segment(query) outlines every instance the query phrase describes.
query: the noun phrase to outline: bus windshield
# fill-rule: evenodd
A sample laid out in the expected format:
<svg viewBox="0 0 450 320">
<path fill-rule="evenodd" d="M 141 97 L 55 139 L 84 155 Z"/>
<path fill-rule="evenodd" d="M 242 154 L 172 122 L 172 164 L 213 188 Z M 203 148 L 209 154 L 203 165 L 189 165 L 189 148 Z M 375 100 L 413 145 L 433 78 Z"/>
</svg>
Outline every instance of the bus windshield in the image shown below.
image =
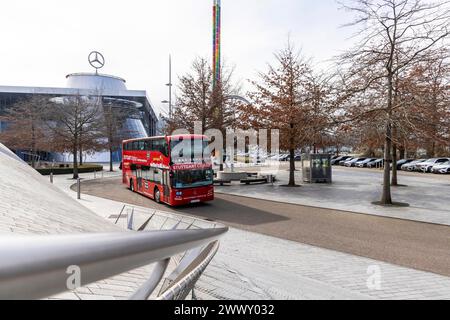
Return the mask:
<svg viewBox="0 0 450 320">
<path fill-rule="evenodd" d="M 172 184 L 174 188 L 188 188 L 204 186 L 208 186 L 213 184 L 213 173 L 212 169 L 202 169 L 198 170 L 188 170 L 176 171 L 174 172 Z"/>
</svg>

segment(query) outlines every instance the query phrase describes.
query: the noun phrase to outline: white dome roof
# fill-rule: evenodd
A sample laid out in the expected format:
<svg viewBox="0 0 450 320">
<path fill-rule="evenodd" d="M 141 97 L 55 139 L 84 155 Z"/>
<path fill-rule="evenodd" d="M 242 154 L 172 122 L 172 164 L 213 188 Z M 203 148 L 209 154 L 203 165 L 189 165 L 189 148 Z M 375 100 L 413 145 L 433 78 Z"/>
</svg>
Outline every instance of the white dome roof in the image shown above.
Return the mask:
<svg viewBox="0 0 450 320">
<path fill-rule="evenodd" d="M 67 87 L 75 89 L 85 89 L 96 90 L 103 91 L 101 90 L 116 91 L 118 92 L 127 90 L 124 79 L 118 77 L 107 75 L 98 74 L 92 73 L 74 73 L 66 76 L 67 80 Z"/>
</svg>

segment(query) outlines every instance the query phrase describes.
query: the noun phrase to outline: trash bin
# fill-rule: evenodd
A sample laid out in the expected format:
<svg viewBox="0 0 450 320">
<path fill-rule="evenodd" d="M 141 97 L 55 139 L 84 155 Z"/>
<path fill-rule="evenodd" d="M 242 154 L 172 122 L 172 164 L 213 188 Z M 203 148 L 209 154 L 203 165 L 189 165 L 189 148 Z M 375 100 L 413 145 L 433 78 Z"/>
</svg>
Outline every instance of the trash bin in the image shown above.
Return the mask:
<svg viewBox="0 0 450 320">
<path fill-rule="evenodd" d="M 303 154 L 302 157 L 303 177 L 303 181 L 307 183 L 332 183 L 332 177 L 331 154 Z"/>
</svg>

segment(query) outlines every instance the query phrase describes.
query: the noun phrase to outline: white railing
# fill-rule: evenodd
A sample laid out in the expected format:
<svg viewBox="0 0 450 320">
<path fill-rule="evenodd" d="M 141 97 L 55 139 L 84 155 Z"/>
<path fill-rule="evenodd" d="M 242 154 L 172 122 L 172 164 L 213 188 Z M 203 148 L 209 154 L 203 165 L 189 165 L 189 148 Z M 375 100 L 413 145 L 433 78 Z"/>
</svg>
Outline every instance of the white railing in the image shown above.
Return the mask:
<svg viewBox="0 0 450 320">
<path fill-rule="evenodd" d="M 102 234 L 85 234 L 61 236 L 0 236 L 0 299 L 37 299 L 49 297 L 69 290 L 68 284 L 69 270 L 74 267 L 79 269 L 81 287 L 149 264 L 156 263 L 153 273 L 147 281 L 135 292 L 131 295 L 130 299 L 148 299 L 161 282 L 168 265 L 173 257 L 180 255 L 177 268 L 165 279 L 158 296 L 162 299 L 184 299 L 212 259 L 217 251 L 220 239 L 229 229 L 224 227 L 201 228 L 195 224 L 198 219 L 186 219 L 182 218 L 167 230 L 123 232 Z M 158 217 L 163 222 L 165 218 L 175 220 L 177 218 L 149 211 L 144 218 L 145 223 L 137 229 L 143 230 Z M 126 219 L 128 228 L 138 221 L 136 217 L 137 211 L 133 209 Z M 120 214 L 117 221 L 121 218 Z"/>
</svg>

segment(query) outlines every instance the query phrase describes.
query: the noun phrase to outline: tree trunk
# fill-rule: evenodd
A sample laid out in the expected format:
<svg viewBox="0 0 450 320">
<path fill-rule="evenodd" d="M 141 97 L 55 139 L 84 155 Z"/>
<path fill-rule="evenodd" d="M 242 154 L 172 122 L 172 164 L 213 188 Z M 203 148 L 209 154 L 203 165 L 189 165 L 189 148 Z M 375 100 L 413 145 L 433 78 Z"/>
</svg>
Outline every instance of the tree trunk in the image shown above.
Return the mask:
<svg viewBox="0 0 450 320">
<path fill-rule="evenodd" d="M 73 146 L 73 179 L 78 179 L 79 177 L 78 170 L 77 153 L 77 148 L 78 144 L 76 143 L 74 143 Z"/>
<path fill-rule="evenodd" d="M 80 143 L 79 150 L 79 165 L 82 166 L 83 164 L 83 156 L 82 147 Z"/>
<path fill-rule="evenodd" d="M 435 157 L 436 154 L 435 149 L 435 142 L 433 141 L 429 141 L 428 143 L 427 152 L 427 156 L 428 158 L 432 158 Z"/>
<path fill-rule="evenodd" d="M 289 184 L 287 184 L 291 187 L 293 187 L 296 185 L 295 182 L 295 169 L 296 171 L 295 164 L 295 152 L 294 148 L 289 150 L 290 154 L 290 165 L 289 180 Z"/>
<path fill-rule="evenodd" d="M 78 142 L 79 160 L 79 165 L 82 166 L 83 164 L 83 156 L 82 139 L 82 128 L 80 128 L 80 131 L 78 137 Z"/>
<path fill-rule="evenodd" d="M 392 129 L 392 133 L 393 135 L 394 141 L 392 144 L 392 176 L 391 185 L 394 186 L 398 186 L 398 179 L 397 160 L 398 162 L 397 153 L 398 149 L 397 148 L 397 127 L 394 125 Z"/>
<path fill-rule="evenodd" d="M 392 147 L 391 136 L 391 127 L 388 123 L 386 130 L 385 148 L 384 153 L 384 166 L 383 187 L 383 191 L 382 195 L 381 204 L 386 205 L 391 205 L 392 203 L 390 173 L 391 151 Z"/>
<path fill-rule="evenodd" d="M 109 148 L 110 156 L 110 172 L 111 172 L 115 171 L 113 169 L 113 151 L 112 147 Z"/>
<path fill-rule="evenodd" d="M 404 146 L 401 146 L 399 150 L 399 159 L 406 159 L 407 157 L 406 150 Z"/>
<path fill-rule="evenodd" d="M 390 176 L 391 168 L 391 164 L 392 156 L 391 158 L 392 144 L 392 115 L 393 93 L 393 74 L 389 69 L 388 84 L 388 101 L 387 110 L 388 116 L 386 128 L 384 159 L 383 189 L 381 203 L 383 205 L 392 205 L 391 185 Z"/>
<path fill-rule="evenodd" d="M 296 187 L 295 180 L 295 133 L 294 128 L 295 130 L 295 124 L 291 122 L 290 126 L 290 130 L 289 135 L 290 135 L 289 139 L 290 149 L 289 147 L 290 158 L 289 181 L 288 186 L 292 187 Z"/>
<path fill-rule="evenodd" d="M 398 181 L 397 158 L 397 148 L 396 144 L 394 144 L 392 150 L 392 180 L 391 185 L 394 186 L 398 186 Z"/>
</svg>

